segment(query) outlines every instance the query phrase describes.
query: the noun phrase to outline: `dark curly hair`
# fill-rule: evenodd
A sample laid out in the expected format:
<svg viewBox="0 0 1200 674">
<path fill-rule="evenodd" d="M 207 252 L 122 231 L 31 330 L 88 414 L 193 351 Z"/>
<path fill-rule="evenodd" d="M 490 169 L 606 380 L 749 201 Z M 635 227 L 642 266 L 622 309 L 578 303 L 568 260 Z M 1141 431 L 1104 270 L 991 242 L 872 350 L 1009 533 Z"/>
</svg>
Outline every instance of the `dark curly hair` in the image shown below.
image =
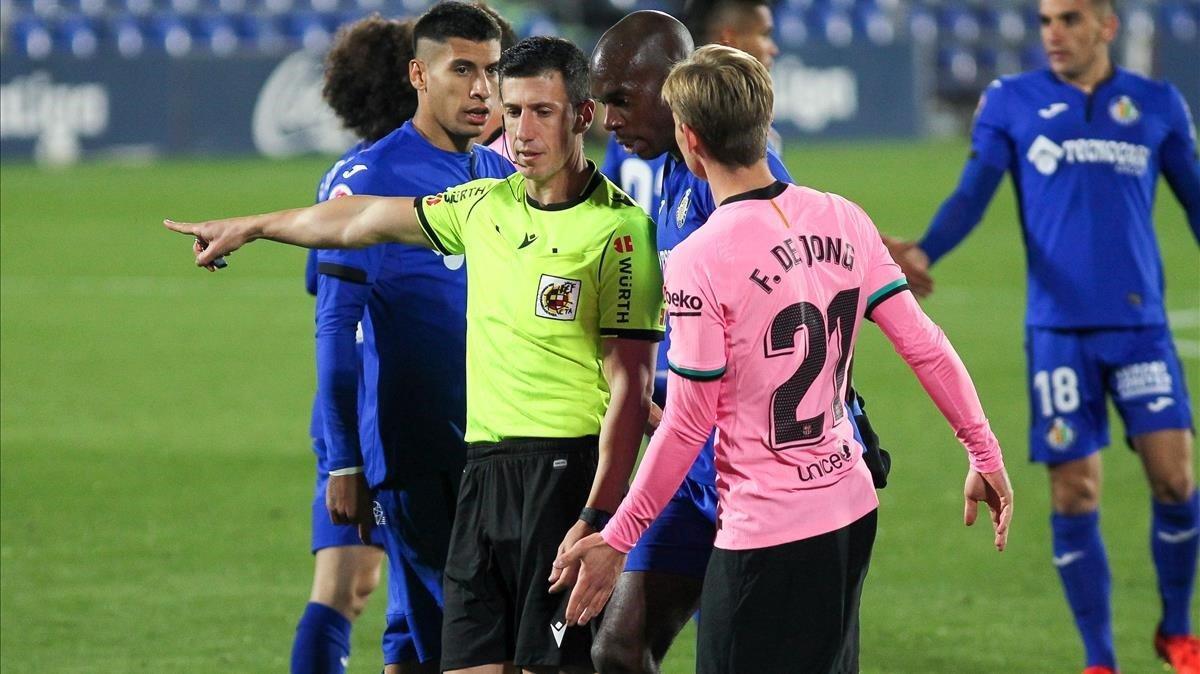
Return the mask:
<svg viewBox="0 0 1200 674">
<path fill-rule="evenodd" d="M 340 29 L 325 59 L 325 75 L 323 97 L 346 127 L 364 140 L 376 141 L 401 126 L 416 113 L 417 95 L 409 80 L 409 63 L 413 58 L 413 25 L 411 21 L 389 20 L 375 14 Z"/>
<path fill-rule="evenodd" d="M 577 46 L 567 40 L 555 37 L 536 36 L 524 39 L 511 48 L 503 52 L 498 66 L 501 90 L 505 79 L 534 77 L 549 72 L 557 72 L 562 76 L 571 105 L 578 105 L 590 98 L 588 61 Z"/>
</svg>

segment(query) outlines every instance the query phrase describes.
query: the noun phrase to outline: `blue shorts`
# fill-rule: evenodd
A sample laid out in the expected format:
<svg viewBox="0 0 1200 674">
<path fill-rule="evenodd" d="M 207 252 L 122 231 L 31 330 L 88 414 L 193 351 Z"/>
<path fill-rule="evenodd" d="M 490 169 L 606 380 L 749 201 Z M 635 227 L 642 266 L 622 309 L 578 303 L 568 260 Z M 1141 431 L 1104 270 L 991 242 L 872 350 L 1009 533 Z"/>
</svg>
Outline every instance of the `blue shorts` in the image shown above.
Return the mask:
<svg viewBox="0 0 1200 674">
<path fill-rule="evenodd" d="M 1123 421 L 1127 439 L 1159 430 L 1192 428 L 1192 418 L 1189 398 L 1182 369 L 1167 325 L 1130 328 L 1067 330 L 1027 327 L 1026 345 L 1031 406 L 1030 455 L 1032 461 L 1054 464 L 1086 457 L 1109 444 L 1106 396 L 1110 396 Z"/>
<path fill-rule="evenodd" d="M 317 458 L 315 487 L 311 510 L 311 552 L 315 554 L 319 550 L 326 548 L 358 545 L 362 545 L 356 526 L 332 524 L 326 505 L 326 491 L 328 476 L 325 460 L 326 456 L 323 439 L 313 438 L 313 448 Z"/>
<path fill-rule="evenodd" d="M 443 610 L 443 576 L 461 473 L 446 471 L 418 478 L 397 489 L 381 489 L 376 492 L 374 507 L 376 525 L 372 532 L 373 542 L 383 544 L 388 559 L 388 605 L 382 646 L 385 665 L 414 661 L 427 662 L 440 660 Z"/>
<path fill-rule="evenodd" d="M 629 553 L 626 560 L 625 571 L 638 572 L 650 571 L 668 573 L 703 579 L 713 547 L 716 530 L 715 521 L 716 487 L 685 479 L 679 490 Z"/>
</svg>

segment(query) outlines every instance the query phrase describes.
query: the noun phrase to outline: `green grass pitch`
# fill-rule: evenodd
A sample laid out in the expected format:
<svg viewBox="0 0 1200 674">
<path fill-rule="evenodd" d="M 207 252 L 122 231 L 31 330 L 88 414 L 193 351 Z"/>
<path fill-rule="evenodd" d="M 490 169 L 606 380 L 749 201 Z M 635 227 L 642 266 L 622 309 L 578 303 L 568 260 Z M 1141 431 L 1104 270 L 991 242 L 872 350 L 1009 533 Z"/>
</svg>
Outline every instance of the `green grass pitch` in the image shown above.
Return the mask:
<svg viewBox="0 0 1200 674">
<path fill-rule="evenodd" d="M 307 549 L 312 470 L 306 423 L 313 388 L 311 300 L 302 291 L 302 250 L 260 243 L 231 257 L 229 270 L 212 276 L 191 266 L 188 240 L 161 229 L 161 218 L 195 219 L 305 205 L 328 159 L 171 162 L 150 166 L 88 165 L 52 173 L 5 164 L 0 202 L 2 470 L 0 474 L 0 666 L 6 672 L 284 672 L 295 622 L 307 597 L 312 564 Z M 870 403 L 871 418 L 896 460 L 892 486 L 882 492 L 881 529 L 863 603 L 862 659 L 864 672 L 1078 672 L 1082 654 L 1050 560 L 1045 471 L 1025 462 L 1027 413 L 1023 352 L 1024 262 L 1011 193 L 1006 185 L 977 231 L 937 269 L 938 292 L 924 306 L 949 334 L 970 369 L 1006 453 L 1018 500 L 1009 551 L 996 554 L 984 525 L 970 531 L 960 524 L 965 455 L 910 373 L 874 327 L 864 329 L 855 374 Z M 966 149 L 959 143 L 793 145 L 785 158 L 798 181 L 860 201 L 886 233 L 916 236 L 954 183 Z M 1158 670 L 1149 642 L 1159 611 L 1148 547 L 1148 492 L 1136 457 L 1119 445 L 1107 450 L 1103 525 L 1114 572 L 1116 645 L 1125 672 Z M 1166 259 L 1169 305 L 1195 402 L 1200 375 L 1200 255 L 1179 208 L 1164 185 L 1158 207 L 1158 231 Z M 379 592 L 355 630 L 352 672 L 377 672 L 384 597 Z M 689 628 L 668 659 L 667 672 L 691 672 L 695 633 Z"/>
</svg>

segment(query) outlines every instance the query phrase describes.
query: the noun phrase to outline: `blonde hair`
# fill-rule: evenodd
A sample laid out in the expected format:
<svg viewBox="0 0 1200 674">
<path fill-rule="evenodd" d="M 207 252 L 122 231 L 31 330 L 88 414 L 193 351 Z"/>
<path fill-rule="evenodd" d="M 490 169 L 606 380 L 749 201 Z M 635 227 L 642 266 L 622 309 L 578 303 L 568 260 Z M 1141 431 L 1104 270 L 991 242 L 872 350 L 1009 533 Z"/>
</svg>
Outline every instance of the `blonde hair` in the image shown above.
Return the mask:
<svg viewBox="0 0 1200 674">
<path fill-rule="evenodd" d="M 662 97 L 681 122 L 688 125 L 699 137 L 715 161 L 727 165 L 750 166 L 763 159 L 766 151 L 768 131 L 772 116 L 773 94 L 770 76 L 765 67 L 754 57 L 740 50 L 721 45 L 708 45 L 698 49 L 688 58 L 674 65 L 663 86 Z"/>
</svg>

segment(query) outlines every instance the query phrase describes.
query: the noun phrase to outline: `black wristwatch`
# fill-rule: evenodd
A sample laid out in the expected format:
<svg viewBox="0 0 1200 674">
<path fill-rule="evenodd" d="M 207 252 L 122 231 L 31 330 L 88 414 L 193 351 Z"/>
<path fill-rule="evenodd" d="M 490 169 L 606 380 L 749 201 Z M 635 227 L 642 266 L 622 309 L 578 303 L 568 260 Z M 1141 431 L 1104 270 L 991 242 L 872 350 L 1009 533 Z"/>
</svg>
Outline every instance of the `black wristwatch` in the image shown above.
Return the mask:
<svg viewBox="0 0 1200 674">
<path fill-rule="evenodd" d="M 588 524 L 596 531 L 601 531 L 612 517 L 612 513 L 595 508 L 585 507 L 581 512 L 578 519 Z"/>
</svg>

